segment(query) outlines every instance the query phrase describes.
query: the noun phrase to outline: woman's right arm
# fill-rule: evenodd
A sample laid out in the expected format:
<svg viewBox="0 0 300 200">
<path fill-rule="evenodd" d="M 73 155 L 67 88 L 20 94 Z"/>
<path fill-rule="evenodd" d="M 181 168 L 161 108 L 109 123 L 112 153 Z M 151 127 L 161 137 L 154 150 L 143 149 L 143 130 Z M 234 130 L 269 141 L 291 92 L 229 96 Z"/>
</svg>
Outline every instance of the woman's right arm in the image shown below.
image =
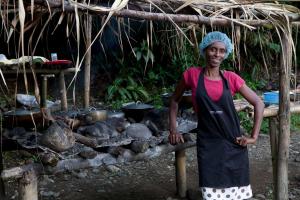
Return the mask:
<svg viewBox="0 0 300 200">
<path fill-rule="evenodd" d="M 178 110 L 178 105 L 186 88 L 185 80 L 182 78 L 176 87 L 175 91 L 172 96 L 171 98 L 169 110 L 169 120 L 170 118 L 169 124 L 170 132 L 169 136 L 169 140 L 171 144 L 183 143 L 184 141 L 182 135 L 177 132 L 176 123 L 177 116 Z"/>
</svg>

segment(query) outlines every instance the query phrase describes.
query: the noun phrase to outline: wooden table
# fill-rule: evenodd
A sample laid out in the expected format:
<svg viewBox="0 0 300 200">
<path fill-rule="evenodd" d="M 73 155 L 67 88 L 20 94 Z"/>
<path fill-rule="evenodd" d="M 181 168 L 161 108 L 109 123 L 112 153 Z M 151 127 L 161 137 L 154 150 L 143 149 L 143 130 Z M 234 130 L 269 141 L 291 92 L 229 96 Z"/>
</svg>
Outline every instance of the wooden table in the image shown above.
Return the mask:
<svg viewBox="0 0 300 200">
<path fill-rule="evenodd" d="M 68 107 L 67 102 L 67 94 L 65 80 L 65 74 L 71 73 L 75 73 L 77 69 L 73 67 L 72 68 L 60 69 L 52 69 L 34 68 L 34 72 L 37 74 L 59 74 L 59 86 L 61 102 L 61 110 L 66 111 L 67 111 Z M 5 74 L 16 74 L 17 72 L 17 70 L 16 69 L 12 70 L 11 69 L 5 70 L 7 69 L 2 69 L 2 73 Z M 17 66 L 19 67 L 18 73 L 24 73 L 24 71 L 22 67 L 21 66 Z M 32 73 L 32 70 L 30 69 L 25 69 L 26 73 Z"/>
</svg>

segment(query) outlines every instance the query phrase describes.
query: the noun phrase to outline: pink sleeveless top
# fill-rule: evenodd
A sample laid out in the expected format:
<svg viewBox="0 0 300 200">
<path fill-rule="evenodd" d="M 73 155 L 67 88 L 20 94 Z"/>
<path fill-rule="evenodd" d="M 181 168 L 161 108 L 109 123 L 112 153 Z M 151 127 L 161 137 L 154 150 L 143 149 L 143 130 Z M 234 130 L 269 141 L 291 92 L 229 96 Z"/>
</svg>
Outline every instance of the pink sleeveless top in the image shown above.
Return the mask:
<svg viewBox="0 0 300 200">
<path fill-rule="evenodd" d="M 203 68 L 201 67 L 190 67 L 190 68 L 186 70 L 183 74 L 183 79 L 184 77 L 185 84 L 188 89 L 192 90 L 192 95 L 193 107 L 196 112 L 197 112 L 196 96 L 196 90 L 197 88 L 199 75 Z M 208 95 L 213 101 L 217 101 L 221 96 L 223 91 L 223 87 L 222 80 L 211 80 L 205 77 L 204 78 L 204 82 L 206 90 Z M 245 82 L 240 76 L 233 72 L 229 71 L 223 71 L 223 74 L 225 78 L 228 82 L 230 87 L 232 96 L 234 96 L 240 89 L 245 83 Z"/>
</svg>

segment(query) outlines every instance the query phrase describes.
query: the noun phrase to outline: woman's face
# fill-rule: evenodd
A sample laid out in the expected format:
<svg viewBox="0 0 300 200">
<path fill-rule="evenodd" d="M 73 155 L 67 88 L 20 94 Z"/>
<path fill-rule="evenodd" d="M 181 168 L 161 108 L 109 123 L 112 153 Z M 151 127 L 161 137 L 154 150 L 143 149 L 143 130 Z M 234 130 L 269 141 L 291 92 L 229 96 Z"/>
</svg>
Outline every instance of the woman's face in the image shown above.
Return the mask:
<svg viewBox="0 0 300 200">
<path fill-rule="evenodd" d="M 205 49 L 206 61 L 207 66 L 212 67 L 219 67 L 222 62 L 224 59 L 226 52 L 226 48 L 224 43 L 220 42 L 215 42 L 213 43 Z"/>
</svg>

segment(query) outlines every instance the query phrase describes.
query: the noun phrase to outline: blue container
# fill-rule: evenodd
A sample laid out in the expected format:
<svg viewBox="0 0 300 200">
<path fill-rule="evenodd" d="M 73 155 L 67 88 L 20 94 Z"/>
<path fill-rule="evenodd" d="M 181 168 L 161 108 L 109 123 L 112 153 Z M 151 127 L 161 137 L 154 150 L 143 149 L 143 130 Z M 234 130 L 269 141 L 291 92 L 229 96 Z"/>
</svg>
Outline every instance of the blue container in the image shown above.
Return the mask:
<svg viewBox="0 0 300 200">
<path fill-rule="evenodd" d="M 264 103 L 267 104 L 279 104 L 279 91 L 274 91 L 270 92 L 267 92 L 263 94 L 264 98 Z"/>
</svg>

